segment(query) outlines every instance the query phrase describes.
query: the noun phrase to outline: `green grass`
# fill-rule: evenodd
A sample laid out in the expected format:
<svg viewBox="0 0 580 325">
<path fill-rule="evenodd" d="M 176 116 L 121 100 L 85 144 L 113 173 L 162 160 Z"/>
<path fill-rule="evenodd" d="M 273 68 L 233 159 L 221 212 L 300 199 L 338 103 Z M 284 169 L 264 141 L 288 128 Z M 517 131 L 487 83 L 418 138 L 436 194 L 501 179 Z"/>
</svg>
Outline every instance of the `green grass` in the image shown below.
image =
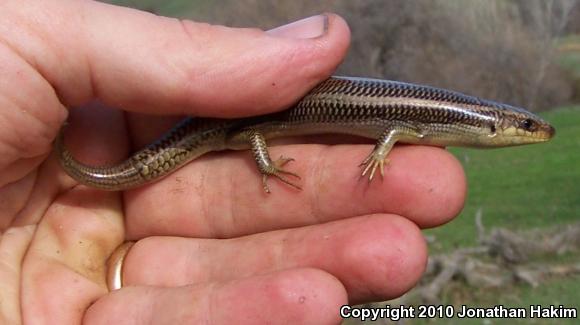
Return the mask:
<svg viewBox="0 0 580 325">
<path fill-rule="evenodd" d="M 185 18 L 191 15 L 193 10 L 200 11 L 204 11 L 211 2 L 212 1 L 196 0 L 174 0 L 170 1 L 148 0 L 105 0 L 102 2 L 107 2 L 112 4 L 129 7 L 152 12 L 156 14 L 173 17 L 178 17 Z"/>
<path fill-rule="evenodd" d="M 515 230 L 564 224 L 580 220 L 580 107 L 569 107 L 545 113 L 541 115 L 553 124 L 557 131 L 556 136 L 550 143 L 501 149 L 480 150 L 474 149 L 451 149 L 464 166 L 468 180 L 468 197 L 466 205 L 460 216 L 447 226 L 426 231 L 437 238 L 436 245 L 432 248 L 436 251 L 476 245 L 476 232 L 474 218 L 477 210 L 481 208 L 483 213 L 483 222 L 489 230 L 490 226 L 505 227 Z"/>
</svg>

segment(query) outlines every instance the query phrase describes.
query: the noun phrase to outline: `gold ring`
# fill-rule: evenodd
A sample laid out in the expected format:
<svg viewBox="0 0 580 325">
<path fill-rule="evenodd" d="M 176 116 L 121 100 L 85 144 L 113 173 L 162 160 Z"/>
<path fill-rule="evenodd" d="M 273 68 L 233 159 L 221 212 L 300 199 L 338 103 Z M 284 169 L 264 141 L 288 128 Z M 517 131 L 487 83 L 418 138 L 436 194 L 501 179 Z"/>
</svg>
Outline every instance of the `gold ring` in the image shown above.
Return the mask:
<svg viewBox="0 0 580 325">
<path fill-rule="evenodd" d="M 123 263 L 126 256 L 129 250 L 135 243 L 134 241 L 127 241 L 117 247 L 110 257 L 107 263 L 108 270 L 107 279 L 107 285 L 110 291 L 121 289 L 123 286 L 122 274 L 123 268 Z"/>
</svg>

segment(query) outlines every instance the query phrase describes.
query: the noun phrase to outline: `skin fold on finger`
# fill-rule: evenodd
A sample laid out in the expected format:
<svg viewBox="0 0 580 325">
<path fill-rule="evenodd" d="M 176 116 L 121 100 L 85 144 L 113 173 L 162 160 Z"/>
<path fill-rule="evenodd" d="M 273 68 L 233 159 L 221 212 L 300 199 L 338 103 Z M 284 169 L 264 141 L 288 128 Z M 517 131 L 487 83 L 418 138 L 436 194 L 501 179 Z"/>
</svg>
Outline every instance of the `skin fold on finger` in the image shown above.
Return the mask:
<svg viewBox="0 0 580 325">
<path fill-rule="evenodd" d="M 20 159 L 29 159 L 44 156 L 50 151 L 52 141 L 60 126 L 67 116 L 67 112 L 65 108 L 59 101 L 51 85 L 31 66 L 12 49 L 2 42 L 2 35 L 0 39 L 0 62 L 2 62 L 2 78 L 0 78 L 0 135 L 0 171 Z M 5 178 L 0 176 L 0 186 L 5 184 Z M 3 15 L 0 7 L 0 20 Z M 5 22 L 1 21 L 0 26 L 3 26 Z"/>
<path fill-rule="evenodd" d="M 22 205 L 7 199 L 3 194 L 7 192 L 10 196 L 26 197 L 33 189 L 36 179 L 36 169 L 48 155 L 52 147 L 52 141 L 57 132 L 60 125 L 66 118 L 67 112 L 58 99 L 51 85 L 31 66 L 12 49 L 2 42 L 4 34 L 0 33 L 0 60 L 1 64 L 0 95 L 0 229 L 14 219 L 17 211 Z M 0 26 L 4 25 L 2 9 L 0 3 Z"/>
<path fill-rule="evenodd" d="M 0 233 L 1 233 L 10 227 L 18 214 L 21 211 L 27 206 L 28 199 L 29 199 L 34 188 L 36 177 L 36 172 L 31 172 L 31 173 L 18 181 L 1 187 L 0 190 Z"/>
<path fill-rule="evenodd" d="M 0 233 L 0 279 L 3 279 L 0 283 L 0 324 L 21 324 L 20 293 L 20 281 L 22 274 L 22 269 L 21 267 L 23 259 L 34 232 L 36 226 L 27 226 L 23 227 L 14 227 Z"/>
<path fill-rule="evenodd" d="M 4 41 L 19 52 L 28 62 L 32 62 L 56 90 L 62 102 L 69 106 L 79 106 L 96 97 L 110 106 L 137 112 L 161 114 L 186 114 L 222 117 L 245 116 L 269 112 L 287 107 L 330 74 L 342 60 L 348 47 L 350 35 L 347 25 L 339 16 L 328 14 L 328 24 L 318 24 L 321 36 L 312 38 L 296 38 L 271 34 L 255 29 L 229 28 L 158 16 L 144 12 L 93 1 L 25 0 L 4 2 L 0 18 L 7 23 L 0 25 L 0 35 L 7 35 Z M 8 33 L 7 27 L 18 29 Z"/>
<path fill-rule="evenodd" d="M 258 324 L 338 324 L 341 320 L 338 311 L 341 305 L 346 304 L 346 293 L 338 280 L 327 273 L 312 269 L 294 269 L 241 279 L 194 286 L 185 286 L 177 288 L 147 287 L 126 287 L 102 298 L 89 308 L 82 324 Z"/>
<path fill-rule="evenodd" d="M 285 167 L 302 176 L 300 183 L 304 190 L 298 191 L 272 178 L 267 181 L 273 193 L 267 195 L 262 189 L 260 176 L 250 154 L 246 152 L 222 153 L 201 157 L 157 183 L 125 193 L 128 236 L 134 239 L 155 235 L 173 235 L 212 238 L 228 238 L 265 231 L 308 225 L 361 215 L 376 213 L 391 213 L 405 216 L 422 227 L 431 227 L 445 223 L 458 214 L 464 203 L 466 188 L 465 176 L 459 162 L 448 152 L 437 147 L 414 146 L 396 146 L 389 155 L 390 163 L 386 169 L 384 181 L 378 178 L 369 183 L 367 179 L 360 177 L 361 169 L 356 167 L 373 147 L 366 145 L 348 146 L 294 145 L 271 148 L 271 155 L 274 159 L 282 155 L 297 159 Z"/>
<path fill-rule="evenodd" d="M 190 239 L 175 237 L 151 237 L 137 242 L 128 253 L 124 266 L 123 278 L 126 285 L 147 285 L 170 286 L 217 282 L 298 267 L 310 267 L 320 269 L 337 277 L 346 288 L 351 303 L 390 299 L 401 295 L 415 285 L 424 271 L 427 260 L 427 250 L 425 240 L 416 225 L 404 218 L 394 215 L 373 215 L 342 220 L 319 225 L 276 231 L 227 240 L 205 239 Z"/>
<path fill-rule="evenodd" d="M 46 212 L 39 224 L 23 261 L 21 283 L 22 297 L 21 301 L 23 320 L 26 324 L 78 324 L 84 312 L 92 302 L 108 292 L 105 282 L 106 274 L 106 261 L 111 253 L 123 240 L 123 221 L 121 213 L 121 199 L 117 193 L 100 191 L 77 187 L 58 198 Z"/>
</svg>

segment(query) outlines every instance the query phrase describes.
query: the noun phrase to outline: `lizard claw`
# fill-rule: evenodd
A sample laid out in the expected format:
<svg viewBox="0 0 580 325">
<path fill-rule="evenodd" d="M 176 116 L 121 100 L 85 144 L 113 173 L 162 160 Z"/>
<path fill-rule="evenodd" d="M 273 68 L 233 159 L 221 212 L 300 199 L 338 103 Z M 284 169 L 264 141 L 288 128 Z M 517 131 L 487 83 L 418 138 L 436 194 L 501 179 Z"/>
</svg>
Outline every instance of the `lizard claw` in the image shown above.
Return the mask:
<svg viewBox="0 0 580 325">
<path fill-rule="evenodd" d="M 263 187 L 266 193 L 271 193 L 271 192 L 267 184 L 267 180 L 269 176 L 273 176 L 277 178 L 284 183 L 293 187 L 299 190 L 303 190 L 300 186 L 296 184 L 291 181 L 286 177 L 284 175 L 292 176 L 298 179 L 302 178 L 297 174 L 286 170 L 282 168 L 284 166 L 288 163 L 295 160 L 292 158 L 280 156 L 280 158 L 273 162 L 273 164 L 262 172 L 263 173 L 262 177 Z"/>
<path fill-rule="evenodd" d="M 365 160 L 358 166 L 363 168 L 361 178 L 369 173 L 369 183 L 373 179 L 378 167 L 382 180 L 384 177 L 384 165 L 388 165 L 389 161 L 384 155 L 377 152 L 378 151 L 374 151 L 365 158 Z"/>
</svg>

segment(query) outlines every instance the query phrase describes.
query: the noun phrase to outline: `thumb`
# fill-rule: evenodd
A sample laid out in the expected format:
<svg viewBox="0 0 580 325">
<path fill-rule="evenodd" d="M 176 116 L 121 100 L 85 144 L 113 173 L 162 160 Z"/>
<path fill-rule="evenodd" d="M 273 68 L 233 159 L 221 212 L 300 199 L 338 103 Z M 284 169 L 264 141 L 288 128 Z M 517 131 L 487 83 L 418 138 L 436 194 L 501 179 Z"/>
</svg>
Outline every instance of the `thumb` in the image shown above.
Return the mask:
<svg viewBox="0 0 580 325">
<path fill-rule="evenodd" d="M 344 21 L 336 15 L 328 14 L 314 16 L 268 32 L 255 29 L 230 28 L 156 16 L 148 13 L 91 1 L 32 1 L 10 1 L 3 6 L 14 14 L 9 18 L 20 21 L 16 28 L 24 31 L 8 41 L 24 55 L 27 62 L 34 62 L 45 79 L 54 87 L 61 102 L 68 106 L 78 106 L 96 97 L 108 105 L 136 112 L 226 117 L 260 114 L 288 106 L 314 85 L 329 76 L 344 57 L 349 41 L 349 30 Z"/>
</svg>

